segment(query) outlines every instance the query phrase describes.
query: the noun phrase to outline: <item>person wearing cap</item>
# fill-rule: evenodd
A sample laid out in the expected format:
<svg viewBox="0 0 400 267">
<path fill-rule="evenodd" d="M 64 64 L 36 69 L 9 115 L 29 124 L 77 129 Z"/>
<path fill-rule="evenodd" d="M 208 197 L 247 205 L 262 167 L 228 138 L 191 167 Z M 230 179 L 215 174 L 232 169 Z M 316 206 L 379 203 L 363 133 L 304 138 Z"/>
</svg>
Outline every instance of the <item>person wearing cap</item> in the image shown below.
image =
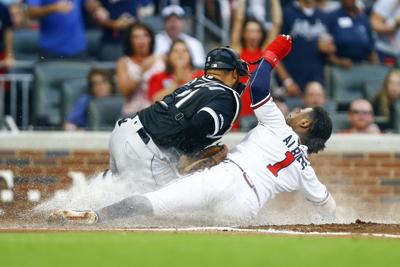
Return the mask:
<svg viewBox="0 0 400 267">
<path fill-rule="evenodd" d="M 184 41 L 188 46 L 190 50 L 191 55 L 193 59 L 193 63 L 195 67 L 202 68 L 205 62 L 205 55 L 204 48 L 201 42 L 195 38 L 183 32 L 185 27 L 185 12 L 183 8 L 177 5 L 170 5 L 165 7 L 162 11 L 162 15 L 164 22 L 164 30 L 156 35 L 155 49 L 155 53 L 158 54 L 163 55 L 167 54 L 173 41 L 180 39 Z"/>
<path fill-rule="evenodd" d="M 117 121 L 109 142 L 110 158 L 110 172 L 120 177 L 128 177 L 134 179 L 137 192 L 146 192 L 157 189 L 180 176 L 177 170 L 179 161 L 183 157 L 191 157 L 217 141 L 230 130 L 240 111 L 241 107 L 240 97 L 246 85 L 240 82 L 241 77 L 248 76 L 248 64 L 239 58 L 239 54 L 230 48 L 221 47 L 213 50 L 207 54 L 205 68 L 205 75 L 195 79 L 177 89 L 171 94 L 147 108 L 140 111 L 135 116 Z"/>
</svg>

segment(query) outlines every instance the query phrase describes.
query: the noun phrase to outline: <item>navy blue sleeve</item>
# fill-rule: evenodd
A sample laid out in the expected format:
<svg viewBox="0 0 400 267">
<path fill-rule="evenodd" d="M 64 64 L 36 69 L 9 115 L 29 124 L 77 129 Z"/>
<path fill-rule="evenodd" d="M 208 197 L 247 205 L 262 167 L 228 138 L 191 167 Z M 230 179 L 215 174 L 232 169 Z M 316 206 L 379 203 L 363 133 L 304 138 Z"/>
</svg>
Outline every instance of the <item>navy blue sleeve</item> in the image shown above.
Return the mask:
<svg viewBox="0 0 400 267">
<path fill-rule="evenodd" d="M 252 74 L 250 82 L 250 92 L 252 104 L 252 107 L 262 105 L 262 103 L 269 100 L 270 96 L 270 85 L 272 66 L 266 60 L 262 60 L 253 74 Z"/>
<path fill-rule="evenodd" d="M 7 7 L 4 5 L 0 3 L 0 23 L 2 23 L 4 28 L 10 28 L 12 27 L 12 23 L 11 19 L 10 14 Z M 1 26 L 0 24 L 0 28 L 1 30 Z"/>
<path fill-rule="evenodd" d="M 367 30 L 369 41 L 369 48 L 371 53 L 375 51 L 375 45 L 374 40 L 373 33 L 370 22 L 369 21 L 366 16 L 366 20 L 365 22 Z"/>
</svg>

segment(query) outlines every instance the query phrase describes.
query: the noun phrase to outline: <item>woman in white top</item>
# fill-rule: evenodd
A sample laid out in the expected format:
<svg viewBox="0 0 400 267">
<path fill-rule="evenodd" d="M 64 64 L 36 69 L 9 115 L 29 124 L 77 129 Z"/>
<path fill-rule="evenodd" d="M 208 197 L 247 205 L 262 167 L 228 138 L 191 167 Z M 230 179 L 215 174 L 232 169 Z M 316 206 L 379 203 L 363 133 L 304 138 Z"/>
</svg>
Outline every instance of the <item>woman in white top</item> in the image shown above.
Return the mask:
<svg viewBox="0 0 400 267">
<path fill-rule="evenodd" d="M 125 102 L 123 106 L 122 113 L 124 115 L 131 115 L 146 107 L 151 103 L 147 97 L 147 84 L 149 79 L 153 74 L 165 70 L 165 65 L 163 59 L 155 56 L 153 53 L 154 47 L 154 34 L 150 28 L 144 24 L 140 23 L 135 23 L 130 28 L 124 44 L 124 56 L 118 59 L 116 72 L 117 84 L 121 95 L 125 97 Z"/>
</svg>

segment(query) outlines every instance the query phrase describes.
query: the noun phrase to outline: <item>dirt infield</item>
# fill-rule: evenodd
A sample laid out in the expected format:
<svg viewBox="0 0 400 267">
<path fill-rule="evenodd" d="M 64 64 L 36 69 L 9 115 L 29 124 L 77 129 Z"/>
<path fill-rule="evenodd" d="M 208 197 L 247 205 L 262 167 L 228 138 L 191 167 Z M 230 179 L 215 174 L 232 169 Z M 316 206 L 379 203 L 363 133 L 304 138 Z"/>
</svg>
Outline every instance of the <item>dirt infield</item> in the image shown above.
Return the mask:
<svg viewBox="0 0 400 267">
<path fill-rule="evenodd" d="M 383 234 L 387 234 L 400 235 L 400 224 L 386 224 L 370 222 L 364 222 L 360 220 L 356 220 L 354 223 L 346 224 L 325 224 L 317 225 L 313 224 L 307 225 L 298 224 L 294 225 L 282 225 L 260 226 L 253 226 L 245 227 L 245 229 L 271 229 L 283 231 L 290 231 L 306 233 L 314 232 L 323 233 L 352 233 Z"/>
</svg>

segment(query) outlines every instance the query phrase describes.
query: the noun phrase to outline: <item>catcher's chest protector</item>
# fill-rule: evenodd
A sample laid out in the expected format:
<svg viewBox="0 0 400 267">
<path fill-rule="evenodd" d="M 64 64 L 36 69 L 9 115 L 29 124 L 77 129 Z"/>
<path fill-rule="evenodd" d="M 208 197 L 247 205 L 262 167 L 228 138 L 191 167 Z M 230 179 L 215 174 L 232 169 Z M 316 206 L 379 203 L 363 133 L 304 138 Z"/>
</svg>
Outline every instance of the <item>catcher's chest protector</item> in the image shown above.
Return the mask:
<svg viewBox="0 0 400 267">
<path fill-rule="evenodd" d="M 217 97 L 223 95 L 227 95 L 232 99 L 230 105 L 235 106 L 237 110 L 240 110 L 240 102 L 239 95 L 230 88 L 222 84 L 217 80 L 208 76 L 195 79 L 189 83 L 179 88 L 172 94 L 148 108 L 139 113 L 140 119 L 146 129 L 150 134 L 156 144 L 163 148 L 177 148 L 179 151 L 179 146 L 183 146 L 186 140 L 193 140 L 185 134 L 185 128 L 188 127 L 188 123 L 195 114 Z M 231 118 L 223 126 L 219 131 L 221 136 L 228 131 L 231 125 Z M 215 138 L 206 138 L 200 141 L 204 143 L 203 148 L 216 141 Z"/>
</svg>

